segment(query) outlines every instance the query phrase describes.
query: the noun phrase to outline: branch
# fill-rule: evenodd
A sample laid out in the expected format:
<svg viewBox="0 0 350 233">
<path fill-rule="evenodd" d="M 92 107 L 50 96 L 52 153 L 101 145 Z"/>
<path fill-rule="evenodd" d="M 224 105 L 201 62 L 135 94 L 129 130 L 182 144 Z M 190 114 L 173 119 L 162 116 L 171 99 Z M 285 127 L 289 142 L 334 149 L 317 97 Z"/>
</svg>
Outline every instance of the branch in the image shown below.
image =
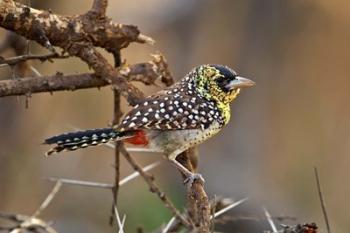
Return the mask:
<svg viewBox="0 0 350 233">
<path fill-rule="evenodd" d="M 318 173 L 318 171 L 317 167 L 314 167 L 315 178 L 316 180 L 317 189 L 321 205 L 322 211 L 324 216 L 327 232 L 327 233 L 331 233 L 330 225 L 329 221 L 326 207 L 322 192 L 321 187 L 320 181 Z"/>
<path fill-rule="evenodd" d="M 63 184 L 77 185 L 79 186 L 92 187 L 106 189 L 113 189 L 114 185 L 114 184 L 95 182 L 78 180 L 61 178 L 49 177 L 46 179 L 49 181 L 55 182 L 59 182 Z M 120 186 L 124 185 L 132 180 L 136 178 L 140 175 L 137 171 L 120 180 L 119 185 Z M 141 169 L 145 172 L 146 172 L 156 167 L 161 163 L 159 162 L 155 162 L 142 168 Z"/>
<path fill-rule="evenodd" d="M 62 183 L 58 181 L 57 181 L 54 187 L 47 197 L 46 198 L 32 216 L 34 218 L 38 217 L 44 209 L 48 208 L 47 207 L 52 201 L 56 195 L 59 191 L 62 185 Z"/>
<path fill-rule="evenodd" d="M 65 91 L 63 90 L 71 91 L 81 89 L 102 87 L 110 84 L 105 80 L 98 77 L 94 74 L 88 73 L 69 75 L 64 75 L 58 72 L 56 75 L 37 77 L 29 77 L 25 78 L 4 80 L 0 81 L 0 97 L 9 96 L 14 96 L 45 92 Z M 157 79 L 167 79 L 161 75 L 169 71 L 163 71 L 164 63 L 156 63 L 155 59 L 146 63 L 141 63 L 128 66 L 124 66 L 120 69 L 117 70 L 119 76 L 125 77 L 130 81 L 135 81 L 142 82 L 147 85 L 154 84 Z"/>
<path fill-rule="evenodd" d="M 11 0 L 2 0 L 0 3 L 0 26 L 12 31 L 47 47 L 47 41 L 42 37 L 47 37 L 51 45 L 67 49 L 73 43 L 90 43 L 94 46 L 105 48 L 109 52 L 119 50 L 128 46 L 132 42 L 136 42 L 143 43 L 147 42 L 144 35 L 141 35 L 136 26 L 114 23 L 111 19 L 106 17 L 97 19 L 88 14 L 84 14 L 75 16 L 66 16 L 55 14 L 49 11 L 35 9 Z M 104 5 L 106 1 L 95 1 L 92 8 L 100 13 L 105 13 Z M 93 24 L 90 23 L 93 19 Z"/>
<path fill-rule="evenodd" d="M 61 59 L 68 58 L 68 56 L 60 55 L 56 53 L 50 53 L 52 54 L 42 55 L 31 55 L 33 54 L 22 55 L 14 57 L 8 58 L 0 58 L 0 66 L 3 65 L 7 65 L 11 66 L 30 60 L 39 60 L 42 62 L 56 58 L 56 59 L 59 58 Z"/>
<path fill-rule="evenodd" d="M 119 75 L 115 68 L 96 50 L 94 46 L 105 48 L 108 52 L 114 52 L 126 47 L 130 42 L 140 42 L 139 35 L 140 33 L 135 26 L 129 26 L 113 23 L 109 18 L 97 19 L 88 14 L 76 16 L 61 16 L 45 11 L 37 10 L 11 0 L 0 1 L 0 26 L 10 30 L 14 31 L 18 34 L 35 41 L 53 51 L 52 45 L 61 47 L 66 52 L 70 55 L 78 57 L 85 62 L 102 78 L 106 81 L 113 84 L 115 89 L 119 91 L 128 101 L 131 105 L 135 105 L 144 97 L 142 92 L 134 86 L 127 82 L 126 78 Z"/>
<path fill-rule="evenodd" d="M 119 149 L 120 144 L 117 140 L 115 143 L 114 156 L 114 166 L 115 170 L 114 179 L 114 186 L 112 190 L 113 196 L 112 214 L 110 219 L 110 223 L 112 226 L 113 220 L 113 215 L 119 219 L 119 217 L 120 216 L 116 216 L 116 212 L 118 200 L 119 185 L 120 175 L 120 147 Z M 121 118 L 123 114 L 122 115 L 121 106 L 121 97 L 120 93 L 116 90 L 113 90 L 114 101 L 113 102 L 113 110 L 114 108 L 113 119 L 112 124 L 115 125 L 119 124 Z M 115 65 L 116 68 L 121 66 L 121 53 L 118 49 L 118 51 L 113 52 L 114 61 Z M 97 1 L 99 5 L 101 9 L 104 2 L 106 6 L 107 5 L 107 1 L 103 0 L 99 1 L 100 0 L 94 0 L 94 6 Z M 120 219 L 117 223 L 119 224 L 120 223 Z M 123 228 L 118 228 L 121 229 Z"/>
<path fill-rule="evenodd" d="M 184 226 L 190 229 L 192 229 L 193 228 L 189 222 L 185 219 L 175 207 L 173 203 L 170 200 L 159 188 L 154 181 L 154 178 L 150 175 L 144 172 L 141 167 L 137 164 L 126 150 L 123 144 L 121 144 L 120 149 L 120 151 L 133 168 L 135 170 L 140 173 L 140 174 L 149 186 L 150 187 L 150 191 L 155 193 L 161 200 L 164 204 L 173 214 Z"/>
<path fill-rule="evenodd" d="M 197 226 L 199 226 L 199 232 L 210 233 L 210 222 L 211 218 L 210 211 L 210 205 L 209 200 L 202 183 L 196 180 L 192 185 L 187 191 L 188 207 L 189 215 L 191 219 L 195 224 Z M 198 164 L 193 164 L 192 161 L 197 162 L 195 158 L 197 158 L 197 148 L 191 148 L 178 156 L 177 159 L 179 162 L 191 171 L 195 171 L 194 166 Z"/>
</svg>

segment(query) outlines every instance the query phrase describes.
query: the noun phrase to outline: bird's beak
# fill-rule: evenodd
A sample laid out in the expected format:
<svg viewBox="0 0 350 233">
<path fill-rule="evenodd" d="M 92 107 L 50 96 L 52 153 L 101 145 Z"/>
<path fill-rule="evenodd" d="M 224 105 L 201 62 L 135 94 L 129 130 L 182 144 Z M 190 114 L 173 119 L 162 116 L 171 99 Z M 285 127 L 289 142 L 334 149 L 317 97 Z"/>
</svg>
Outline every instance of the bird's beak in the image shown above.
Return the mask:
<svg viewBox="0 0 350 233">
<path fill-rule="evenodd" d="M 236 76 L 236 78 L 226 85 L 226 88 L 230 90 L 236 89 L 237 88 L 250 87 L 255 85 L 255 82 L 249 79 L 238 76 Z"/>
</svg>

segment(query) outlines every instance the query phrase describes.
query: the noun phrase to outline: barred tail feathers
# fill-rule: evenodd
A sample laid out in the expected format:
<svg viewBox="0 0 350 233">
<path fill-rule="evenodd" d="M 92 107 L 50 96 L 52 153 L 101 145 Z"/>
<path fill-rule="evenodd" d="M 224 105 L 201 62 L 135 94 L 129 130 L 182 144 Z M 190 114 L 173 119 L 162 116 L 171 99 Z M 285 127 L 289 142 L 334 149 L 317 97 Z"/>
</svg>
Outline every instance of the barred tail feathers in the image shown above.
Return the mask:
<svg viewBox="0 0 350 233">
<path fill-rule="evenodd" d="M 49 150 L 45 155 L 48 156 L 62 151 L 67 150 L 71 151 L 90 146 L 94 146 L 99 145 L 103 143 L 106 143 L 112 140 L 121 140 L 132 136 L 133 135 L 127 132 L 118 132 L 111 128 L 103 128 L 99 129 L 95 129 L 83 131 L 72 132 L 54 136 L 45 140 L 44 144 L 55 144 L 55 147 Z"/>
</svg>

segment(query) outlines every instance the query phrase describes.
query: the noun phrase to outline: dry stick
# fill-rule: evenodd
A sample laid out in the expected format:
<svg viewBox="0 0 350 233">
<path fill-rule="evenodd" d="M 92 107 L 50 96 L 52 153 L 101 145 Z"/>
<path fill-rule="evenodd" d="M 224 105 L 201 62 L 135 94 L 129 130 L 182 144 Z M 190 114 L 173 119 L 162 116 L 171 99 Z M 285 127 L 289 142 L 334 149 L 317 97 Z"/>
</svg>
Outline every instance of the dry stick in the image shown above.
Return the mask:
<svg viewBox="0 0 350 233">
<path fill-rule="evenodd" d="M 171 228 L 173 223 L 175 222 L 176 218 L 174 217 L 172 217 L 163 229 L 162 232 L 163 233 L 167 233 L 170 229 Z"/>
<path fill-rule="evenodd" d="M 72 91 L 80 89 L 93 88 L 97 88 L 109 85 L 111 84 L 109 82 L 92 73 L 87 73 L 68 75 L 64 75 L 61 73 L 54 74 L 56 75 L 37 77 L 29 77 L 18 79 L 0 80 L 0 97 L 9 96 L 25 95 L 28 93 L 36 93 L 62 91 Z M 120 76 L 124 77 L 129 81 L 136 81 L 144 83 L 146 85 L 151 85 L 155 83 L 156 79 L 161 78 L 163 79 L 163 75 L 165 71 L 163 63 L 155 63 L 156 59 L 156 58 L 148 62 L 125 66 L 117 70 Z"/>
<path fill-rule="evenodd" d="M 244 198 L 238 201 L 233 203 L 222 209 L 214 213 L 213 218 L 216 218 L 220 216 L 230 210 L 240 205 L 249 199 L 248 198 L 247 196 L 246 198 Z"/>
<path fill-rule="evenodd" d="M 115 160 L 114 164 L 115 172 L 114 179 L 113 198 L 112 213 L 109 221 L 112 226 L 113 220 L 113 215 L 115 215 L 115 211 L 117 207 L 119 186 L 120 174 L 120 154 L 119 143 L 117 140 L 115 143 L 114 156 L 114 160 Z M 115 125 L 119 124 L 122 115 L 121 108 L 121 97 L 120 93 L 116 90 L 114 88 L 113 93 L 114 97 L 113 106 L 114 109 L 113 120 L 112 124 Z M 121 54 L 119 50 L 116 50 L 113 54 L 115 66 L 116 68 L 120 66 L 121 64 Z M 107 1 L 102 0 L 102 1 L 95 0 L 94 2 L 94 6 L 96 6 L 98 1 L 101 9 L 104 2 L 105 2 L 107 6 Z"/>
<path fill-rule="evenodd" d="M 100 188 L 109 189 L 113 189 L 114 185 L 114 184 L 105 183 L 97 182 L 86 181 L 70 179 L 60 178 L 50 177 L 46 180 L 56 182 L 58 181 L 64 184 L 78 185 L 82 186 Z M 134 179 L 140 175 L 139 172 L 135 171 L 135 172 L 120 180 L 119 185 L 120 186 L 124 185 Z M 146 172 L 158 166 L 161 163 L 158 161 L 153 163 L 142 168 L 143 171 Z"/>
<path fill-rule="evenodd" d="M 4 0 L 0 2 L 0 18 L 5 19 L 0 21 L 0 26 L 13 31 L 27 38 L 35 41 L 42 45 L 47 47 L 49 41 L 51 45 L 60 47 L 70 55 L 78 57 L 87 64 L 104 79 L 108 82 L 113 83 L 115 89 L 117 89 L 123 96 L 127 98 L 128 102 L 133 105 L 137 104 L 143 96 L 142 92 L 134 86 L 127 82 L 124 76 L 120 76 L 114 67 L 98 52 L 94 46 L 100 46 L 104 48 L 108 51 L 114 51 L 117 49 L 125 48 L 130 42 L 146 42 L 139 39 L 140 33 L 135 26 L 117 25 L 106 17 L 97 19 L 88 14 L 76 16 L 64 16 L 56 15 L 51 12 L 37 10 L 11 0 Z M 78 25 L 95 25 L 93 27 L 76 26 Z M 99 38 L 92 40 L 89 38 Z"/>
<path fill-rule="evenodd" d="M 325 221 L 327 230 L 328 233 L 331 233 L 330 225 L 329 221 L 325 204 L 323 197 L 322 190 L 321 192 L 321 187 L 318 172 L 317 168 L 315 165 L 314 169 L 316 181 L 318 193 L 320 200 L 321 206 Z"/>
<path fill-rule="evenodd" d="M 164 204 L 174 215 L 184 226 L 190 229 L 194 228 L 193 227 L 180 213 L 176 208 L 174 205 L 166 195 L 162 192 L 158 186 L 154 181 L 154 177 L 144 172 L 142 169 L 134 160 L 126 150 L 123 144 L 121 142 L 120 149 L 120 150 L 123 155 L 133 168 L 134 170 L 138 171 L 143 178 L 149 186 L 150 187 L 150 191 L 158 195 L 158 196 Z"/>
<path fill-rule="evenodd" d="M 49 205 L 56 195 L 60 189 L 62 185 L 63 184 L 59 181 L 56 181 L 56 183 L 54 187 L 47 197 L 46 198 L 32 216 L 34 218 L 35 218 L 40 215 L 43 210 Z"/>
<path fill-rule="evenodd" d="M 278 231 L 276 226 L 270 214 L 266 208 L 264 207 L 263 206 L 263 210 L 267 220 L 271 228 L 273 233 L 277 233 Z"/>
<path fill-rule="evenodd" d="M 26 38 L 37 42 L 45 46 L 46 41 L 45 38 L 54 46 L 64 47 L 72 43 L 92 43 L 93 46 L 105 48 L 106 50 L 111 51 L 127 47 L 131 42 L 148 43 L 149 38 L 141 34 L 137 27 L 132 25 L 124 25 L 113 22 L 110 18 L 106 17 L 101 18 L 94 15 L 89 14 L 90 12 L 81 15 L 67 16 L 55 14 L 50 11 L 41 10 L 32 8 L 18 2 L 11 0 L 2 0 L 0 3 L 1 26 L 21 34 Z"/>
<path fill-rule="evenodd" d="M 12 57 L 8 58 L 4 58 L 0 59 L 0 67 L 4 65 L 8 65 L 11 66 L 15 65 L 19 63 L 25 62 L 29 60 L 40 60 L 41 62 L 53 59 L 64 59 L 70 57 L 66 55 L 60 55 L 56 53 L 49 53 L 51 54 L 41 55 L 28 54 Z"/>
<path fill-rule="evenodd" d="M 116 205 L 114 205 L 113 208 L 114 216 L 115 216 L 118 228 L 118 233 L 124 233 L 124 225 L 123 221 L 120 220 L 120 216 Z M 126 218 L 123 218 L 124 222 L 125 221 L 124 219 Z"/>
</svg>

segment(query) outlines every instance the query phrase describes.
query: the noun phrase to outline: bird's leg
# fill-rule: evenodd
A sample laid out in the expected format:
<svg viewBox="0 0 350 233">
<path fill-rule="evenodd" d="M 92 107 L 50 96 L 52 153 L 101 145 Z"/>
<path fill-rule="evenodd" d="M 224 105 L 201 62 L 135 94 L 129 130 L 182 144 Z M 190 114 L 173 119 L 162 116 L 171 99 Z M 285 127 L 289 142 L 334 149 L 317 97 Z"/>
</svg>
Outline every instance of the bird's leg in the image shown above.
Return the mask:
<svg viewBox="0 0 350 233">
<path fill-rule="evenodd" d="M 194 173 L 190 171 L 184 166 L 174 158 L 169 158 L 169 159 L 173 165 L 177 168 L 184 174 L 186 178 L 184 181 L 184 182 L 188 187 L 188 188 L 192 187 L 194 181 L 197 180 L 201 182 L 203 184 L 205 181 L 201 174 L 197 173 Z"/>
</svg>

